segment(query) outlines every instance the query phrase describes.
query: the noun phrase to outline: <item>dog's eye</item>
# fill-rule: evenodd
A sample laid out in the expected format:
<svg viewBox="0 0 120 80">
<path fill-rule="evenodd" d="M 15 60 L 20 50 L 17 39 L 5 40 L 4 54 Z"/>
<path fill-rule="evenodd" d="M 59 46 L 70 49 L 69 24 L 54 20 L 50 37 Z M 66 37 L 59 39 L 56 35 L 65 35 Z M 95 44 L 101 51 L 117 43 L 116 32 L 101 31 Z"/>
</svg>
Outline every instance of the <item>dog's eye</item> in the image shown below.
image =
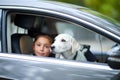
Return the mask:
<svg viewBox="0 0 120 80">
<path fill-rule="evenodd" d="M 60 40 L 63 42 L 66 42 L 66 40 L 64 39 Z"/>
</svg>

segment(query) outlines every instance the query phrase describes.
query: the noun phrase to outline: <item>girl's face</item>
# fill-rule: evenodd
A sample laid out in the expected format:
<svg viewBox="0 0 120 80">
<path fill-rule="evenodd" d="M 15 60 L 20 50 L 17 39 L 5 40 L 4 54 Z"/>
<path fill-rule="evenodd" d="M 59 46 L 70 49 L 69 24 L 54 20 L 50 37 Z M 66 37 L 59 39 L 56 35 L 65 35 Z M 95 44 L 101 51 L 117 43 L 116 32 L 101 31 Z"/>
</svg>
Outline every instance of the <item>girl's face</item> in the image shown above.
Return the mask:
<svg viewBox="0 0 120 80">
<path fill-rule="evenodd" d="M 50 48 L 51 44 L 49 40 L 47 38 L 43 37 L 39 37 L 35 42 L 33 46 L 33 49 L 36 56 L 49 56 L 50 52 Z"/>
</svg>

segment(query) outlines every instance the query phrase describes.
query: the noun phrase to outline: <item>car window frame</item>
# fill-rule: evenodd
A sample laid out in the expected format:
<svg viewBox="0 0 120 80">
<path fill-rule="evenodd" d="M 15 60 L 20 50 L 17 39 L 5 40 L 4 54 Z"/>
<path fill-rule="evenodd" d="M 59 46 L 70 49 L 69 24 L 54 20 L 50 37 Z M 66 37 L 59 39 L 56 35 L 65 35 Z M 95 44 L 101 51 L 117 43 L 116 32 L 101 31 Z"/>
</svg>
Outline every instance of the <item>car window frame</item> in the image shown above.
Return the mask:
<svg viewBox="0 0 120 80">
<path fill-rule="evenodd" d="M 77 24 L 77 25 L 81 25 L 82 26 L 82 28 L 85 28 L 90 30 L 96 32 L 96 33 L 100 34 L 101 32 L 99 32 L 98 30 L 95 30 L 94 28 L 93 29 L 91 27 L 86 27 L 90 25 L 86 25 L 80 22 L 76 21 L 74 19 L 71 19 L 57 14 L 48 13 L 44 14 L 45 12 L 42 12 L 42 11 L 22 10 L 22 9 L 21 10 L 11 9 L 11 10 L 7 10 L 6 13 L 8 13 L 6 15 L 10 13 L 26 13 L 26 14 L 41 15 L 42 16 L 43 15 L 43 16 L 49 16 L 49 17 L 57 18 L 57 19 L 62 19 L 62 20 L 68 21 Z M 6 46 L 6 50 L 3 50 L 3 52 L 7 52 L 8 51 Z M 6 32 L 6 31 L 3 31 Z M 3 33 L 6 34 L 6 33 Z M 104 35 L 101 35 L 104 36 Z M 6 44 L 7 45 L 7 43 Z M 51 14 L 52 14 L 52 15 Z M 94 25 L 94 24 L 93 25 Z M 105 35 L 106 35 L 106 34 Z M 105 36 L 106 37 L 106 36 Z M 4 40 L 5 41 L 5 40 Z M 5 43 L 5 42 L 4 43 Z M 4 47 L 5 48 L 5 47 Z"/>
<path fill-rule="evenodd" d="M 2 44 L 1 46 L 1 30 L 2 32 L 1 28 L 2 24 L 1 26 L 2 21 L 1 16 L 2 18 L 2 9 L 0 9 L 0 53 L 1 51 L 2 46 L 1 48 Z"/>
<path fill-rule="evenodd" d="M 2 12 L 1 16 L 2 14 L 1 19 L 1 52 L 6 53 L 7 53 L 7 37 L 6 30 L 7 22 L 6 24 L 7 18 L 7 13 L 8 11 L 3 9 Z"/>
</svg>

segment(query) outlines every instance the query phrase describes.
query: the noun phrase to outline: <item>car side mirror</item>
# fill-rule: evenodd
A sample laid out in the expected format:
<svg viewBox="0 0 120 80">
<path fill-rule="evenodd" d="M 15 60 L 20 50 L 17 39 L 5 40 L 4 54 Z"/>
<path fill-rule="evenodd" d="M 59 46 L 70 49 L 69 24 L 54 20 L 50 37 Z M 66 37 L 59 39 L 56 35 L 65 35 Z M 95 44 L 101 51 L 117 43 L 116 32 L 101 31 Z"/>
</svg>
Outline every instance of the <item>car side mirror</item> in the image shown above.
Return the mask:
<svg viewBox="0 0 120 80">
<path fill-rule="evenodd" d="M 116 69 L 120 69 L 120 45 L 119 44 L 115 44 L 108 52 L 108 56 L 109 54 L 107 61 L 108 64 L 111 68 Z"/>
<path fill-rule="evenodd" d="M 108 64 L 111 68 L 116 69 L 120 69 L 120 51 L 116 51 L 115 50 L 114 55 L 110 55 L 108 58 Z"/>
</svg>

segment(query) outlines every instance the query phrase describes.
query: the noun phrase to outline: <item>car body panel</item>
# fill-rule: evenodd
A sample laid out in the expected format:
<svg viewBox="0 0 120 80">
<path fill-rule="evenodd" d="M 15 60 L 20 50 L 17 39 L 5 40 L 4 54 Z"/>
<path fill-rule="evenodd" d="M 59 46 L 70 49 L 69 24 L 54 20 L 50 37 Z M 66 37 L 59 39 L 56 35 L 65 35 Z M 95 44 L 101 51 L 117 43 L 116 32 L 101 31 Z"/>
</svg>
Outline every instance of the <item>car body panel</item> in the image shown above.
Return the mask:
<svg viewBox="0 0 120 80">
<path fill-rule="evenodd" d="M 11 79 L 16 80 L 49 80 L 82 80 L 112 80 L 113 77 L 119 73 L 119 71 L 115 70 L 113 70 L 105 64 L 88 63 L 81 62 L 67 61 L 61 60 L 57 60 L 53 58 L 46 58 L 40 57 L 42 58 L 34 57 L 19 55 L 12 55 L 3 53 L 3 55 L 1 52 L 0 57 L 0 65 L 3 65 L 1 66 L 0 67 L 0 77 Z"/>
</svg>

